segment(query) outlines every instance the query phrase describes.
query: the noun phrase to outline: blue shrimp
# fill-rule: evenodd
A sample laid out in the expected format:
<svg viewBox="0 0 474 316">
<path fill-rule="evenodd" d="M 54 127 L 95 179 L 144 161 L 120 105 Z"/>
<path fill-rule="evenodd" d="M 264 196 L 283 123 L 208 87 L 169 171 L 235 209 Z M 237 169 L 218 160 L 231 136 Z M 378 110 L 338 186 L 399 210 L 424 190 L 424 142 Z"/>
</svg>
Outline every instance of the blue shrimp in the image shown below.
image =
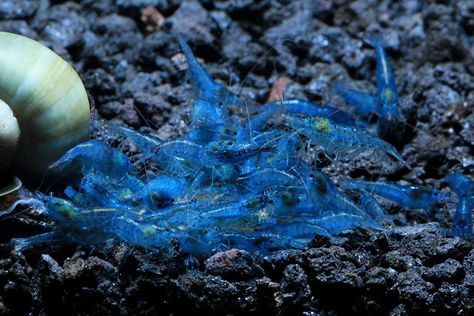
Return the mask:
<svg viewBox="0 0 474 316">
<path fill-rule="evenodd" d="M 342 110 L 328 106 L 322 106 L 306 100 L 296 99 L 287 100 L 271 102 L 259 107 L 259 113 L 253 116 L 248 123 L 248 125 L 252 131 L 260 131 L 267 123 L 271 116 L 278 114 L 305 114 L 311 116 L 318 116 L 331 118 L 333 121 L 347 125 L 354 126 L 355 122 L 351 114 Z"/>
<path fill-rule="evenodd" d="M 396 159 L 409 169 L 412 169 L 405 161 L 395 147 L 363 129 L 355 127 L 351 127 L 338 124 L 327 118 L 319 117 L 301 118 L 290 116 L 288 125 L 293 128 L 299 130 L 313 142 L 320 146 L 329 154 L 335 154 L 336 161 L 339 156 L 348 154 L 351 156 L 356 156 L 361 152 L 367 150 L 382 151 Z"/>
<path fill-rule="evenodd" d="M 268 169 L 257 169 L 253 172 L 246 174 L 242 175 L 236 179 L 233 180 L 238 184 L 244 185 L 246 189 L 255 192 L 262 192 L 270 188 L 281 187 L 285 187 L 295 183 L 297 179 L 296 177 L 282 170 L 274 169 L 266 168 Z"/>
<path fill-rule="evenodd" d="M 280 220 L 275 224 L 260 230 L 263 232 L 272 233 L 283 236 L 288 236 L 292 238 L 301 239 L 305 238 L 310 240 L 317 235 L 327 237 L 329 238 L 332 237 L 331 233 L 324 228 L 313 223 L 307 222 L 305 218 L 300 218 L 288 221 Z"/>
<path fill-rule="evenodd" d="M 141 246 L 151 250 L 158 250 L 161 248 L 166 248 L 173 236 L 172 231 L 156 225 L 137 222 L 125 216 L 119 216 L 113 218 L 107 226 L 107 231 L 117 236 L 122 240 L 128 243 Z"/>
<path fill-rule="evenodd" d="M 435 208 L 439 203 L 444 203 L 449 196 L 448 192 L 443 192 L 438 190 L 418 185 L 402 185 L 380 181 L 376 182 L 360 181 L 352 181 L 346 183 L 346 186 L 351 189 L 355 189 L 364 191 L 368 193 L 377 195 L 393 202 L 402 207 L 431 210 Z"/>
<path fill-rule="evenodd" d="M 385 210 L 376 199 L 376 198 L 369 194 L 365 193 L 360 193 L 360 205 L 366 212 L 371 218 L 378 222 L 391 226 L 394 224 Z"/>
<path fill-rule="evenodd" d="M 185 137 L 189 140 L 201 144 L 205 144 L 219 139 L 225 126 L 226 116 L 221 108 L 203 100 L 195 99 L 194 104 L 191 125 L 191 129 Z"/>
<path fill-rule="evenodd" d="M 120 151 L 98 140 L 90 140 L 74 147 L 67 152 L 58 160 L 51 165 L 50 169 L 58 171 L 77 171 L 76 168 L 80 167 L 82 174 L 86 175 L 92 172 L 96 172 L 112 178 L 119 179 L 125 176 L 132 166 L 127 156 Z"/>
<path fill-rule="evenodd" d="M 341 85 L 337 84 L 334 87 L 334 91 L 343 97 L 346 103 L 354 108 L 360 115 L 364 117 L 368 117 L 376 113 L 381 114 L 378 113 L 379 109 L 379 102 L 378 98 L 367 93 L 361 92 L 347 88 Z"/>
<path fill-rule="evenodd" d="M 247 216 L 252 213 L 259 211 L 269 205 L 270 200 L 267 196 L 263 195 L 255 195 L 251 194 L 253 195 L 246 196 L 236 201 L 214 205 L 204 208 L 200 210 L 201 216 L 204 218 L 219 218 L 242 217 Z"/>
<path fill-rule="evenodd" d="M 399 98 L 393 70 L 384 49 L 382 39 L 367 39 L 366 41 L 376 49 L 376 63 L 377 97 L 381 105 L 381 112 L 382 118 L 390 122 L 398 121 L 398 102 Z"/>
<path fill-rule="evenodd" d="M 472 211 L 474 208 L 474 199 L 470 199 L 465 196 L 461 196 L 458 201 L 454 218 L 454 224 L 452 230 L 452 235 L 460 237 L 466 239 L 472 239 L 473 235 L 473 230 Z"/>
<path fill-rule="evenodd" d="M 168 205 L 173 202 L 178 198 L 184 195 L 187 189 L 187 183 L 184 179 L 161 175 L 147 183 L 141 190 L 133 194 L 133 200 L 142 200 L 147 205 L 150 210 L 154 210 Z"/>
<path fill-rule="evenodd" d="M 253 144 L 247 143 L 235 143 L 232 141 L 226 141 L 222 142 L 218 142 L 209 144 L 208 148 L 207 157 L 208 161 L 217 160 L 222 163 L 236 163 L 241 162 L 260 154 L 264 152 L 275 152 L 275 149 L 271 147 L 260 147 Z"/>
<path fill-rule="evenodd" d="M 444 181 L 448 183 L 451 189 L 459 196 L 466 196 L 464 197 L 474 196 L 474 181 L 467 177 L 459 173 L 452 173 L 445 177 L 444 176 Z"/>
<path fill-rule="evenodd" d="M 454 217 L 454 223 L 452 230 L 452 235 L 467 239 L 471 239 L 473 235 L 472 209 L 474 209 L 474 181 L 467 177 L 459 173 L 454 173 L 445 177 L 444 179 L 449 185 L 451 189 L 455 192 L 458 197 L 457 205 Z"/>
<path fill-rule="evenodd" d="M 118 134 L 125 137 L 139 147 L 140 149 L 145 155 L 151 153 L 154 148 L 164 143 L 164 141 L 157 137 L 143 134 L 129 128 L 121 126 L 114 124 L 109 124 L 106 128 Z"/>
<path fill-rule="evenodd" d="M 181 36 L 178 35 L 177 38 L 188 64 L 191 80 L 196 98 L 225 109 L 229 105 L 242 105 L 243 103 L 236 95 L 224 86 L 214 81 L 207 72 L 197 60 L 188 45 Z"/>
<path fill-rule="evenodd" d="M 365 227 L 377 230 L 385 230 L 383 226 L 382 226 L 371 218 L 361 214 L 355 214 L 340 212 L 342 213 L 331 214 L 321 217 L 313 218 L 311 219 L 307 218 L 306 222 L 312 223 L 328 231 L 332 235 L 336 235 L 348 230 L 360 227 Z"/>
<path fill-rule="evenodd" d="M 309 191 L 312 202 L 314 206 L 314 210 L 323 217 L 327 214 L 332 214 L 341 212 L 359 215 L 366 213 L 349 198 L 337 190 L 333 182 L 323 173 L 315 170 L 312 175 L 313 176 L 306 179 L 306 185 Z"/>
<path fill-rule="evenodd" d="M 221 244 L 225 245 L 229 248 L 242 247 L 251 251 L 266 253 L 280 249 L 286 249 L 290 248 L 301 249 L 306 249 L 308 244 L 312 239 L 300 239 L 271 233 L 255 232 L 254 233 L 246 232 L 245 234 L 239 233 L 226 233 L 221 235 Z"/>
</svg>

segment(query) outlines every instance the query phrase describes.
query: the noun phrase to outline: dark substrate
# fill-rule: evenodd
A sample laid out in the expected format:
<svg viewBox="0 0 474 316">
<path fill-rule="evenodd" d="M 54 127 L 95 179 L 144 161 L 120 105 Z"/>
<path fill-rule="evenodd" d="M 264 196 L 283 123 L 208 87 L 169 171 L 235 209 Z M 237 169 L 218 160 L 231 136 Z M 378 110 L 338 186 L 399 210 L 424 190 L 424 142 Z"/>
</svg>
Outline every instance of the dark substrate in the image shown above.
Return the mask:
<svg viewBox="0 0 474 316">
<path fill-rule="evenodd" d="M 119 144 L 101 128 L 105 121 L 116 120 L 145 132 L 152 130 L 167 140 L 186 131 L 193 91 L 172 59 L 180 50 L 171 32 L 181 33 L 213 76 L 235 89 L 242 86 L 241 95 L 255 103 L 264 103 L 276 79 L 284 75 L 291 80 L 285 90 L 285 98 L 300 97 L 345 108 L 342 100 L 330 93 L 332 83 L 344 79 L 355 88 L 374 91 L 375 52 L 360 39 L 363 32 L 382 34 L 395 70 L 401 97 L 400 106 L 411 128 L 399 148 L 415 170 L 400 170 L 384 176 L 390 180 L 445 187 L 439 180 L 449 172 L 458 171 L 473 175 L 474 167 L 474 2 L 470 0 L 407 1 L 243 0 L 214 1 L 142 0 L 65 1 L 1 0 L 0 5 L 0 30 L 19 33 L 42 41 L 75 66 L 95 102 L 94 136 Z M 115 242 L 97 247 L 81 247 L 57 243 L 34 248 L 22 254 L 11 252 L 7 243 L 11 238 L 32 235 L 45 230 L 51 223 L 44 214 L 25 212 L 0 222 L 2 249 L 0 264 L 0 314 L 144 314 L 183 315 L 194 313 L 241 315 L 246 314 L 330 315 L 345 314 L 444 314 L 469 315 L 474 313 L 474 243 L 446 236 L 455 207 L 452 203 L 435 211 L 431 217 L 400 212 L 397 222 L 410 224 L 385 234 L 362 230 L 351 232 L 336 240 L 316 239 L 308 251 L 286 250 L 262 258 L 236 249 L 190 262 L 177 246 L 166 253 L 152 253 Z M 363 156 L 357 160 L 337 165 L 321 164 L 335 181 L 342 176 L 373 178 L 390 169 L 389 162 Z M 148 9 L 152 16 L 163 22 L 159 26 L 143 18 L 144 9 L 153 4 L 160 14 Z M 135 153 L 130 144 L 120 144 L 127 152 Z M 31 183 L 29 189 L 38 189 L 38 183 Z"/>
</svg>

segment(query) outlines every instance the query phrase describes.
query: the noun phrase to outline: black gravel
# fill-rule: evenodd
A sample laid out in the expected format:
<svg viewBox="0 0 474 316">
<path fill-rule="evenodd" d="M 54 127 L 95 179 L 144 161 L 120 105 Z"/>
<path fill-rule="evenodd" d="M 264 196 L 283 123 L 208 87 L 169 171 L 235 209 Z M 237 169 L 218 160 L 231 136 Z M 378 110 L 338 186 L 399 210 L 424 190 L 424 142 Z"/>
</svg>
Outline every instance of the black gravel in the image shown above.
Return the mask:
<svg viewBox="0 0 474 316">
<path fill-rule="evenodd" d="M 189 120 L 192 91 L 175 59 L 179 51 L 173 32 L 181 33 L 214 78 L 241 90 L 241 95 L 254 103 L 264 103 L 277 78 L 284 75 L 291 80 L 285 91 L 285 98 L 305 98 L 347 109 L 343 100 L 329 92 L 334 82 L 343 80 L 354 88 L 375 91 L 375 62 L 373 50 L 362 41 L 362 34 L 382 34 L 396 74 L 401 97 L 400 106 L 410 128 L 399 147 L 415 170 L 394 171 L 389 162 L 365 155 L 352 162 L 320 166 L 336 180 L 341 176 L 374 178 L 384 172 L 387 179 L 446 188 L 439 180 L 453 170 L 474 175 L 474 4 L 473 0 L 401 1 L 375 0 L 358 1 L 214 0 L 188 1 L 168 0 L 38 1 L 1 0 L 0 5 L 0 30 L 26 35 L 44 43 L 74 65 L 95 103 L 94 137 L 114 139 L 100 128 L 107 121 L 118 121 L 146 132 L 152 131 L 167 140 L 184 132 Z M 317 239 L 307 251 L 285 250 L 263 257 L 235 249 L 206 258 L 189 258 L 176 247 L 167 253 L 153 253 L 114 242 L 96 247 L 55 244 L 46 245 L 20 253 L 11 252 L 7 242 L 13 237 L 27 236 L 46 230 L 51 223 L 46 215 L 31 211 L 0 221 L 2 248 L 0 263 L 0 314 L 11 315 L 68 314 L 141 314 L 186 315 L 190 313 L 220 315 L 337 315 L 341 314 L 408 315 L 421 314 L 474 315 L 474 243 L 446 236 L 455 206 L 450 202 L 431 216 L 390 208 L 398 224 L 409 224 L 385 234 L 362 230 L 351 232 L 336 240 Z M 159 26 L 142 21 L 143 9 L 153 5 L 164 18 Z M 134 149 L 123 143 L 124 148 L 132 153 Z"/>
</svg>

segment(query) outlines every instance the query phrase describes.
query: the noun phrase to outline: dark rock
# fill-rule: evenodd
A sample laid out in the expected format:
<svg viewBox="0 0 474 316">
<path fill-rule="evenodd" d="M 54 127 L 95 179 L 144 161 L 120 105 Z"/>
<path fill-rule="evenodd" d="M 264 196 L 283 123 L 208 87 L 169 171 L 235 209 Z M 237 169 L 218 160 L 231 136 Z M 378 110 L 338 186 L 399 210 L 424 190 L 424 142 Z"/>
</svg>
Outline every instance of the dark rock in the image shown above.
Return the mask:
<svg viewBox="0 0 474 316">
<path fill-rule="evenodd" d="M 44 38 L 57 46 L 68 48 L 74 45 L 78 45 L 82 37 L 82 35 L 89 27 L 86 20 L 81 14 L 79 5 L 68 1 L 67 3 L 53 6 L 46 12 L 42 13 L 35 19 L 34 26 L 35 30 Z"/>
<path fill-rule="evenodd" d="M 14 19 L 31 17 L 37 10 L 39 5 L 39 1 L 31 0 L 2 0 L 0 3 L 0 20 L 7 19 Z"/>
<path fill-rule="evenodd" d="M 118 85 L 116 82 L 114 77 L 108 73 L 104 69 L 99 68 L 95 69 L 92 69 L 86 72 L 83 80 L 85 87 L 89 94 L 93 96 L 96 104 L 99 108 L 101 104 L 102 104 L 110 100 L 114 100 L 118 91 Z"/>
<path fill-rule="evenodd" d="M 423 277 L 428 281 L 433 282 L 459 282 L 464 276 L 464 271 L 462 265 L 457 261 L 453 259 L 449 259 L 444 262 L 433 266 L 423 273 Z"/>
<path fill-rule="evenodd" d="M 311 298 L 311 290 L 308 283 L 308 277 L 303 269 L 299 265 L 295 264 L 290 264 L 285 268 L 283 272 L 283 276 L 280 285 L 280 291 L 282 294 L 282 296 L 286 303 L 292 305 L 301 305 L 307 301 Z"/>
<path fill-rule="evenodd" d="M 29 37 L 35 39 L 39 38 L 37 34 L 25 21 L 21 20 L 7 20 L 5 21 L 0 21 L 0 30 L 5 32 L 9 32 Z"/>
<path fill-rule="evenodd" d="M 230 312 L 235 305 L 235 301 L 238 294 L 237 287 L 218 276 L 205 275 L 205 274 L 199 272 L 189 272 L 180 276 L 176 281 L 176 285 L 181 296 L 190 304 L 194 305 L 199 309 L 211 311 L 226 310 Z"/>
<path fill-rule="evenodd" d="M 464 284 L 472 290 L 474 290 L 474 250 L 470 250 L 472 251 L 464 258 L 463 264 L 464 270 L 466 273 L 464 281 Z"/>
<path fill-rule="evenodd" d="M 98 107 L 98 111 L 103 118 L 110 119 L 119 119 L 128 125 L 134 127 L 140 127 L 140 118 L 135 108 L 133 99 L 125 99 L 121 102 L 117 101 L 113 101 L 103 104 Z"/>
<path fill-rule="evenodd" d="M 228 280 L 241 280 L 263 275 L 263 271 L 261 267 L 255 264 L 254 260 L 248 252 L 236 249 L 232 249 L 224 252 L 218 252 L 208 259 L 206 260 L 205 265 L 206 271 L 211 274 L 220 276 Z"/>
<path fill-rule="evenodd" d="M 49 289 L 52 288 L 59 287 L 63 284 L 64 280 L 64 269 L 50 256 L 46 254 L 42 254 L 41 259 L 38 264 L 38 269 L 41 273 L 41 277 L 44 278 L 44 286 Z"/>
<path fill-rule="evenodd" d="M 346 251 L 342 248 L 334 246 L 329 248 L 311 249 L 300 258 L 302 267 L 307 269 L 309 278 L 311 283 L 318 288 L 334 291 L 343 290 L 354 290 L 362 287 L 363 283 L 362 276 L 363 271 L 362 264 L 356 254 Z"/>
<path fill-rule="evenodd" d="M 432 293 L 434 289 L 434 285 L 428 282 L 425 282 L 419 274 L 412 270 L 411 271 L 403 272 L 398 275 L 397 282 L 389 289 L 398 295 L 398 299 L 406 305 L 411 311 L 426 310 L 433 304 L 434 299 Z"/>
<path fill-rule="evenodd" d="M 454 19 L 455 10 L 453 6 L 431 3 L 427 7 L 423 12 L 423 20 L 426 32 L 427 32 L 427 51 L 430 53 L 426 56 L 431 60 L 436 62 L 449 61 L 464 56 L 466 53 L 461 37 L 459 24 Z"/>
<path fill-rule="evenodd" d="M 93 281 L 98 280 L 105 278 L 114 276 L 117 272 L 117 268 L 110 263 L 101 259 L 97 257 L 91 256 L 86 259 L 77 256 L 70 258 L 66 259 L 63 266 L 65 279 L 68 281 L 79 281 L 80 279 Z"/>
<path fill-rule="evenodd" d="M 458 1 L 456 6 L 458 17 L 459 15 L 461 25 L 463 29 L 463 30 L 467 35 L 472 36 L 474 35 L 474 4 L 472 1 L 468 0 L 462 0 Z"/>
<path fill-rule="evenodd" d="M 180 6 L 168 20 L 164 23 L 171 24 L 174 31 L 182 35 L 191 47 L 206 46 L 208 50 L 214 48 L 216 39 L 209 29 L 209 22 L 213 20 L 197 0 L 191 0 L 182 2 Z"/>
</svg>

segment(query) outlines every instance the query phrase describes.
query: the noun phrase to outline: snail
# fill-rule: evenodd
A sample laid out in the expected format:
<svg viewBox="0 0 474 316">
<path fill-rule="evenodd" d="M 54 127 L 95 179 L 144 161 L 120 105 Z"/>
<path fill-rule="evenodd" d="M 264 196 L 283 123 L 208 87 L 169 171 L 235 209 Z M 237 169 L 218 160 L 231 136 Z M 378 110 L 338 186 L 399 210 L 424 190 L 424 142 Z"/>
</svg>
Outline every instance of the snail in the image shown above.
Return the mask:
<svg viewBox="0 0 474 316">
<path fill-rule="evenodd" d="M 0 32 L 0 174 L 13 168 L 19 173 L 29 176 L 41 176 L 47 174 L 48 166 L 74 145 L 89 139 L 90 111 L 88 96 L 84 86 L 78 75 L 68 63 L 47 47 L 27 37 L 5 32 Z"/>
</svg>

